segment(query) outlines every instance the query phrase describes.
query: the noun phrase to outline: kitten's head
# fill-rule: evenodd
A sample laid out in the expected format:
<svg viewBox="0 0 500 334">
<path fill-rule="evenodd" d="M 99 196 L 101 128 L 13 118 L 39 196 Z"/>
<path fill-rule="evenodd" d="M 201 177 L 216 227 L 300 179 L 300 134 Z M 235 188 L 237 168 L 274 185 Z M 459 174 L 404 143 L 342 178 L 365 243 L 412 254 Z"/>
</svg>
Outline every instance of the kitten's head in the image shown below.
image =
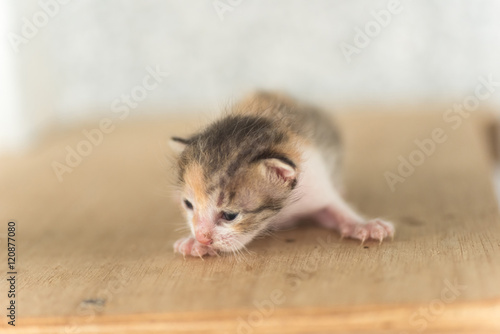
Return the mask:
<svg viewBox="0 0 500 334">
<path fill-rule="evenodd" d="M 221 143 L 219 148 L 216 143 L 208 143 L 197 136 L 187 140 L 173 137 L 172 141 L 178 152 L 178 183 L 180 190 L 180 201 L 188 224 L 193 235 L 201 243 L 209 246 L 216 250 L 227 252 L 238 250 L 267 228 L 279 211 L 286 205 L 297 182 L 298 170 L 293 160 L 294 154 L 286 154 L 283 146 L 276 146 L 273 151 L 268 147 L 256 145 L 249 147 L 228 147 L 228 142 Z"/>
</svg>

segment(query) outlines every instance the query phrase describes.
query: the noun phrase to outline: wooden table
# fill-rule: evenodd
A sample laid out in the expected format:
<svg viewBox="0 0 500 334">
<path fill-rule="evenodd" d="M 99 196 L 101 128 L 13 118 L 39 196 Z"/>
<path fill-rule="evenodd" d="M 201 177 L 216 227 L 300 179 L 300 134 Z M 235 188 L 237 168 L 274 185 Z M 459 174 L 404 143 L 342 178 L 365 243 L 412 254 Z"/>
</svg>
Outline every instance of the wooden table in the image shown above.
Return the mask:
<svg viewBox="0 0 500 334">
<path fill-rule="evenodd" d="M 88 155 L 59 182 L 52 165 L 56 161 L 64 164 L 68 146 L 75 149 L 86 138 L 80 129 L 56 132 L 24 155 L 2 157 L 0 168 L 0 260 L 4 274 L 7 270 L 6 234 L 8 221 L 15 220 L 17 227 L 17 316 L 15 329 L 7 325 L 7 318 L 3 315 L 0 325 L 1 333 L 331 333 L 424 332 L 429 333 L 500 332 L 500 222 L 497 202 L 491 182 L 493 160 L 485 131 L 486 117 L 469 117 L 455 130 L 437 109 L 434 113 L 351 113 L 339 116 L 347 144 L 346 179 L 349 200 L 366 215 L 384 217 L 397 223 L 396 239 L 384 243 L 368 242 L 363 246 L 355 240 L 341 240 L 336 232 L 306 225 L 252 242 L 245 257 L 185 258 L 172 252 L 172 242 L 184 234 L 180 212 L 171 199 L 168 136 L 188 132 L 203 121 L 164 120 L 127 122 L 115 120 L 113 129 Z M 391 189 L 386 179 L 385 172 L 398 173 L 399 157 L 417 162 L 420 155 L 415 140 L 430 138 L 439 127 L 447 139 L 435 145 L 435 150 Z M 3 278 L 0 288 L 2 315 L 6 314 L 8 285 Z M 85 130 L 96 128 L 97 124 L 87 124 Z"/>
</svg>

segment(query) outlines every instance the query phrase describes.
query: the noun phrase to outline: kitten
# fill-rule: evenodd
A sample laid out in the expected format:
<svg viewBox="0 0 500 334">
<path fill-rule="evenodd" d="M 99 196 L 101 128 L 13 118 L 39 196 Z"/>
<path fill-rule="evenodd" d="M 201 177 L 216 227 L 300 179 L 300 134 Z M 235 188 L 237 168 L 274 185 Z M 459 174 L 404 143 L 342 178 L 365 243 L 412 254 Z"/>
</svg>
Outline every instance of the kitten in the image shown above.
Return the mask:
<svg viewBox="0 0 500 334">
<path fill-rule="evenodd" d="M 393 224 L 379 219 L 365 220 L 344 201 L 340 194 L 340 166 L 342 155 L 342 148 L 338 130 L 329 118 L 315 109 L 278 94 L 259 92 L 239 103 L 225 116 L 201 132 L 186 139 L 174 137 L 171 142 L 178 153 L 177 162 L 178 184 L 181 194 L 181 204 L 192 235 L 179 239 L 174 245 L 174 251 L 193 256 L 215 255 L 219 252 L 235 252 L 266 230 L 292 226 L 303 217 L 312 217 L 325 227 L 338 229 L 342 236 L 365 240 L 371 238 L 381 241 L 386 237 L 395 235 Z"/>
</svg>

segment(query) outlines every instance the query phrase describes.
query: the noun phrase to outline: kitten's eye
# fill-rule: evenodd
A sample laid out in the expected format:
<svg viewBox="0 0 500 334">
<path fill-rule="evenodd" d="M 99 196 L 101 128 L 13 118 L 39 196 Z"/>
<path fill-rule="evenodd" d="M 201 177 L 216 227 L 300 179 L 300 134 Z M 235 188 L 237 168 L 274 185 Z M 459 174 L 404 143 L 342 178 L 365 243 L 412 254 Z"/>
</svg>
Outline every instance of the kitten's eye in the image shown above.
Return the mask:
<svg viewBox="0 0 500 334">
<path fill-rule="evenodd" d="M 238 215 L 238 213 L 232 213 L 226 212 L 222 212 L 222 218 L 227 221 L 231 221 L 235 219 Z"/>
<path fill-rule="evenodd" d="M 193 208 L 193 206 L 191 202 L 186 199 L 184 201 L 185 206 L 190 210 L 194 209 Z"/>
</svg>

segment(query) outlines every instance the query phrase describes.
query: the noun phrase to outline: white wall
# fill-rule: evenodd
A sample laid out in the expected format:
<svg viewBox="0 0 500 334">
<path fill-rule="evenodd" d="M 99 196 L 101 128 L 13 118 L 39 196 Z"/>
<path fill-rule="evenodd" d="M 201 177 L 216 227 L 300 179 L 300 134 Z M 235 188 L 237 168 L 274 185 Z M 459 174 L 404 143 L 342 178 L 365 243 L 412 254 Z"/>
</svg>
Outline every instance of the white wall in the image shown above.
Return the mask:
<svg viewBox="0 0 500 334">
<path fill-rule="evenodd" d="M 72 1 L 54 6 L 56 0 L 22 1 L 7 0 L 17 6 L 10 32 L 21 34 L 23 16 L 30 20 L 41 11 L 44 3 L 53 16 L 26 44 L 21 44 L 15 56 L 22 62 L 21 80 L 26 104 L 23 108 L 37 126 L 85 118 L 100 113 L 110 113 L 112 101 L 141 83 L 148 67 L 159 66 L 171 74 L 139 104 L 141 109 L 172 110 L 207 108 L 213 110 L 227 101 L 257 87 L 284 90 L 320 104 L 344 104 L 376 101 L 387 103 L 405 102 L 410 103 L 425 100 L 452 101 L 473 93 L 478 77 L 491 74 L 500 81 L 500 1 L 491 0 L 475 1 L 442 0 L 428 1 L 401 1 L 400 13 L 392 15 L 390 23 L 348 62 L 341 49 L 342 42 L 354 45 L 355 30 L 374 20 L 372 11 L 388 10 L 389 1 L 360 0 L 342 1 L 316 0 L 262 0 L 182 1 L 146 0 Z M 232 3 L 237 4 L 220 17 L 213 3 Z M 500 105 L 500 91 L 487 102 Z"/>
<path fill-rule="evenodd" d="M 9 150 L 16 149 L 27 144 L 29 130 L 25 127 L 26 121 L 23 117 L 22 110 L 20 106 L 20 98 L 18 77 L 16 74 L 17 59 L 11 51 L 10 46 L 4 37 L 0 42 L 0 123 L 0 150 Z M 11 9 L 8 2 L 0 2 L 0 36 L 6 36 L 11 23 L 9 13 Z"/>
</svg>

